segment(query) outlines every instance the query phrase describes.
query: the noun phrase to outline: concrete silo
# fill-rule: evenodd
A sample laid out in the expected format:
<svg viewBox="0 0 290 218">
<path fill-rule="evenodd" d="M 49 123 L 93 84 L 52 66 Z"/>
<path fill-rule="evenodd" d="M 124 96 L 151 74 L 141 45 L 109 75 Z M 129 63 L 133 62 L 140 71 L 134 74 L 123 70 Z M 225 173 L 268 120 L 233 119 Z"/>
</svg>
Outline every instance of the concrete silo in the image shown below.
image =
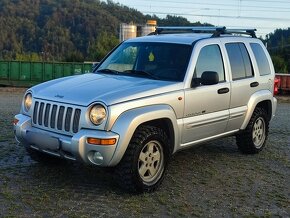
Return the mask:
<svg viewBox="0 0 290 218">
<path fill-rule="evenodd" d="M 144 36 L 149 34 L 155 31 L 157 25 L 157 21 L 155 20 L 148 20 L 146 24 L 147 25 L 142 26 L 141 29 L 141 36 Z"/>
<path fill-rule="evenodd" d="M 123 41 L 128 39 L 137 37 L 137 26 L 133 24 L 129 24 L 121 23 L 120 26 L 120 32 L 119 37 L 120 41 Z"/>
</svg>

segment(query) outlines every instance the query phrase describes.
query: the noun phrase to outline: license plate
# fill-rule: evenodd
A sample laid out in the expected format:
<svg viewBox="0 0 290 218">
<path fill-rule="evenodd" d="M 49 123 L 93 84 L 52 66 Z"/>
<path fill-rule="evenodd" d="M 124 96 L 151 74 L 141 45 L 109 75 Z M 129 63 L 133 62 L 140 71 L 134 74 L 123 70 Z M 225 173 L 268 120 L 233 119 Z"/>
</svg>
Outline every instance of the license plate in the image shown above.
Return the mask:
<svg viewBox="0 0 290 218">
<path fill-rule="evenodd" d="M 27 134 L 27 138 L 29 143 L 43 149 L 58 150 L 59 150 L 60 146 L 60 142 L 59 139 L 48 135 L 49 134 L 37 133 L 29 131 L 27 131 L 26 134 Z"/>
</svg>

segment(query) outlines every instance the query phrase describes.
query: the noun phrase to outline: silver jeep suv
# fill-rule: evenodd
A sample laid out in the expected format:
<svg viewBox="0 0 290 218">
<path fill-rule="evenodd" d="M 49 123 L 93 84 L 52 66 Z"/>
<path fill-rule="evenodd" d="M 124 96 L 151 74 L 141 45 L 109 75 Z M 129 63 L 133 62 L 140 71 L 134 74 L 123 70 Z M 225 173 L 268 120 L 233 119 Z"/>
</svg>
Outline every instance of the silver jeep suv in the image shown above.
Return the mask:
<svg viewBox="0 0 290 218">
<path fill-rule="evenodd" d="M 32 87 L 25 94 L 20 113 L 14 118 L 14 130 L 17 141 L 24 145 L 33 160 L 48 162 L 55 161 L 59 158 L 80 161 L 87 164 L 109 167 L 114 167 L 120 183 L 125 189 L 137 192 L 146 192 L 155 190 L 161 183 L 170 158 L 176 151 L 222 137 L 235 135 L 239 150 L 244 153 L 256 153 L 262 150 L 266 142 L 270 120 L 274 117 L 277 101 L 273 96 L 274 80 L 274 68 L 268 52 L 260 40 L 256 38 L 254 29 L 227 29 L 223 27 L 159 27 L 154 34 L 125 41 L 115 48 L 91 73 L 54 80 Z"/>
</svg>

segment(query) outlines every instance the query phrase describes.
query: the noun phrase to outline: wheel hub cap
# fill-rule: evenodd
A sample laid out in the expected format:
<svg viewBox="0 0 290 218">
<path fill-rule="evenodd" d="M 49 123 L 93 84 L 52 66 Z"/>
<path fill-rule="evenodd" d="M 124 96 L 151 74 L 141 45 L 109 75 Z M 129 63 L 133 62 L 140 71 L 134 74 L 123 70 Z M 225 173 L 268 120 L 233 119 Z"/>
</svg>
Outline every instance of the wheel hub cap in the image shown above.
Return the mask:
<svg viewBox="0 0 290 218">
<path fill-rule="evenodd" d="M 140 176 L 144 182 L 149 183 L 153 182 L 156 178 L 160 177 L 164 168 L 164 164 L 163 151 L 162 147 L 158 141 L 149 141 L 143 148 L 140 153 L 138 163 L 138 171 Z"/>
<path fill-rule="evenodd" d="M 252 133 L 252 136 L 253 142 L 256 147 L 257 148 L 261 148 L 265 140 L 265 123 L 264 119 L 260 117 L 255 121 Z"/>
</svg>

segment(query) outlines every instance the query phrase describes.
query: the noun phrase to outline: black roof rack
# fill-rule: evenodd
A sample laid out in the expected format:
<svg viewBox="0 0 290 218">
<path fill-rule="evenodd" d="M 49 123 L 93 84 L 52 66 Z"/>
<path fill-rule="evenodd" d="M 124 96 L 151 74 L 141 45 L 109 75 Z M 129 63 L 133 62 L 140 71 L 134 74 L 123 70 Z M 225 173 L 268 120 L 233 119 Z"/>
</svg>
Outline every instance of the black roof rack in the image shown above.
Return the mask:
<svg viewBox="0 0 290 218">
<path fill-rule="evenodd" d="M 254 38 L 256 38 L 256 34 L 255 33 L 256 29 L 236 29 L 226 28 L 225 26 L 221 27 L 205 26 L 179 26 L 175 27 L 156 27 L 155 35 L 163 34 L 176 33 L 184 33 L 188 32 L 199 33 L 212 33 L 212 37 L 218 37 L 223 34 L 238 34 L 249 35 Z"/>
</svg>

